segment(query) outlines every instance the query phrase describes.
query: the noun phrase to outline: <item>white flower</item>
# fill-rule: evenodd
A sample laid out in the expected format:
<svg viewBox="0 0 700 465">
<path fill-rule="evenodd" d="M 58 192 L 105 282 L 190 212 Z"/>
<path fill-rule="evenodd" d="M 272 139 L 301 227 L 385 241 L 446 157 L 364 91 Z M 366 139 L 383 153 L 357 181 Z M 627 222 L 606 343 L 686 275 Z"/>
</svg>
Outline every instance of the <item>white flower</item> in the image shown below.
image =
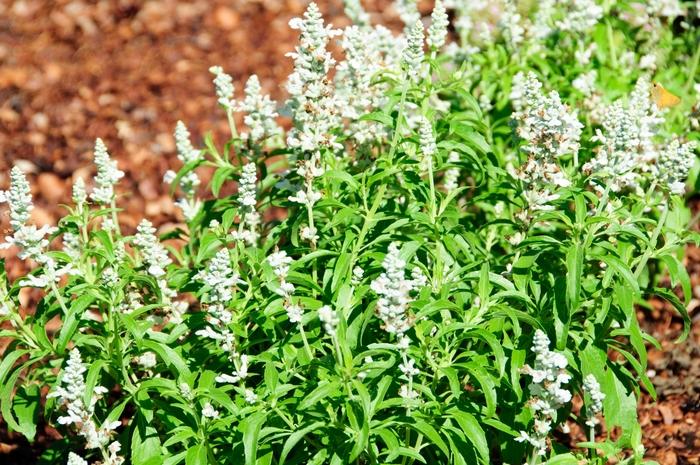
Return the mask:
<svg viewBox="0 0 700 465">
<path fill-rule="evenodd" d="M 262 95 L 259 79 L 256 75 L 251 75 L 248 80 L 245 86 L 245 97 L 243 101 L 239 103 L 237 110 L 248 113 L 244 117 L 244 122 L 250 130 L 250 137 L 253 141 L 258 142 L 268 137 L 278 134 L 280 129 L 276 122 L 278 114 L 275 110 L 276 102 L 270 99 L 269 95 Z"/>
<path fill-rule="evenodd" d="M 312 242 L 316 242 L 319 238 L 318 233 L 317 235 L 317 230 L 315 227 L 305 226 L 302 229 L 300 233 L 300 237 L 305 240 L 307 240 Z"/>
<path fill-rule="evenodd" d="M 418 398 L 419 396 L 418 392 L 412 389 L 406 384 L 402 384 L 400 387 L 399 392 L 399 396 L 404 399 L 408 400 L 412 400 Z"/>
<path fill-rule="evenodd" d="M 67 465 L 88 465 L 88 462 L 78 455 L 72 452 L 69 452 L 68 458 Z"/>
<path fill-rule="evenodd" d="M 193 147 L 190 138 L 190 133 L 185 124 L 181 121 L 177 121 L 174 133 L 174 136 L 178 159 L 185 165 L 193 162 L 199 160 L 201 156 L 201 152 Z"/>
<path fill-rule="evenodd" d="M 33 208 L 32 198 L 29 184 L 24 174 L 19 167 L 14 166 L 10 174 L 11 182 L 9 191 L 3 193 L 3 200 L 8 202 L 10 209 L 10 223 L 13 229 L 17 230 L 23 227 L 30 218 L 30 215 Z"/>
<path fill-rule="evenodd" d="M 409 358 L 403 363 L 399 364 L 399 368 L 403 375 L 410 378 L 419 374 L 420 370 L 415 367 L 415 360 Z"/>
<path fill-rule="evenodd" d="M 649 90 L 651 85 L 648 78 L 644 77 L 638 80 L 626 106 L 618 100 L 606 108 L 602 122 L 602 131 L 597 131 L 593 140 L 601 143 L 596 156 L 582 167 L 584 172 L 592 174 L 594 178 L 607 181 L 613 193 L 629 188 L 639 191 L 643 173 L 656 170 L 657 161 L 661 158 L 659 148 L 655 141 L 659 126 L 663 121 L 659 110 L 652 101 Z"/>
<path fill-rule="evenodd" d="M 584 96 L 588 96 L 592 95 L 595 89 L 595 85 L 597 78 L 597 70 L 594 69 L 580 75 L 572 82 L 572 86 L 577 90 L 583 94 Z"/>
<path fill-rule="evenodd" d="M 460 173 L 460 169 L 457 167 L 451 167 L 446 170 L 443 179 L 443 187 L 448 193 L 458 188 L 458 184 Z M 454 151 L 449 153 L 447 160 L 448 163 L 456 163 L 460 161 L 459 153 Z"/>
<path fill-rule="evenodd" d="M 417 0 L 394 0 L 393 6 L 402 21 L 406 27 L 413 26 L 416 22 L 420 20 L 420 14 L 418 10 L 417 4 Z"/>
<path fill-rule="evenodd" d="M 521 24 L 521 16 L 518 12 L 515 3 L 511 0 L 507 0 L 505 3 L 504 10 L 499 21 L 499 27 L 502 29 L 504 38 L 511 47 L 515 49 L 523 42 L 525 30 Z"/>
<path fill-rule="evenodd" d="M 294 195 L 288 197 L 289 200 L 312 208 L 314 204 L 322 198 L 322 194 L 318 192 L 312 190 L 308 192 L 300 188 Z"/>
<path fill-rule="evenodd" d="M 521 432 L 521 441 L 527 441 L 534 447 L 541 456 L 546 452 L 546 437 L 551 429 L 551 425 L 556 415 L 556 411 L 571 401 L 572 396 L 571 392 L 562 386 L 572 379 L 565 370 L 568 364 L 567 360 L 562 354 L 549 350 L 550 341 L 545 333 L 538 329 L 535 333 L 533 340 L 532 350 L 535 354 L 535 361 L 534 366 L 524 365 L 522 372 L 532 377 L 532 382 L 528 385 L 531 397 L 530 406 L 536 415 L 535 424 L 535 433 L 533 436 Z"/>
<path fill-rule="evenodd" d="M 163 182 L 166 184 L 172 184 L 176 178 L 177 174 L 174 170 L 168 170 L 164 173 L 163 178 Z"/>
<path fill-rule="evenodd" d="M 209 288 L 206 300 L 211 303 L 217 303 L 226 304 L 232 299 L 235 285 L 240 281 L 239 276 L 234 270 L 231 265 L 231 260 L 228 248 L 222 248 L 210 261 L 206 269 L 199 272 L 194 278 L 201 281 Z"/>
<path fill-rule="evenodd" d="M 449 24 L 449 19 L 442 1 L 440 0 L 436 0 L 434 8 L 431 15 L 432 23 L 428 30 L 428 34 L 427 43 L 431 48 L 436 50 L 441 48 L 444 46 L 447 35 L 447 27 Z"/>
<path fill-rule="evenodd" d="M 652 70 L 656 69 L 656 55 L 652 54 L 647 54 L 640 57 L 639 63 L 639 67 L 642 69 L 647 69 Z"/>
<path fill-rule="evenodd" d="M 104 387 L 96 386 L 87 405 L 83 402 L 86 388 L 84 374 L 87 370 L 83 363 L 79 350 L 75 348 L 71 350 L 68 362 L 59 379 L 59 383 L 52 392 L 48 393 L 47 398 L 57 398 L 59 403 L 66 408 L 66 413 L 57 419 L 58 423 L 65 425 L 75 425 L 79 434 L 86 439 L 86 447 L 90 449 L 104 447 L 108 442 L 110 436 L 115 429 L 122 424 L 118 421 L 104 424 L 98 429 L 93 418 L 94 407 L 101 396 L 108 391 Z"/>
<path fill-rule="evenodd" d="M 400 258 L 398 244 L 393 242 L 389 247 L 383 262 L 384 272 L 371 283 L 371 288 L 379 297 L 377 304 L 377 314 L 382 321 L 384 330 L 392 334 L 402 335 L 411 327 L 412 322 L 408 315 L 408 306 L 412 300 L 410 294 L 425 283 L 422 274 L 416 273 L 413 280 L 405 279 L 405 272 L 406 262 Z"/>
<path fill-rule="evenodd" d="M 431 160 L 433 155 L 437 154 L 437 149 L 435 137 L 433 133 L 432 125 L 428 119 L 422 116 L 419 121 L 419 141 L 422 154 L 426 160 Z"/>
<path fill-rule="evenodd" d="M 293 261 L 292 257 L 288 257 L 286 251 L 280 251 L 273 253 L 267 257 L 267 261 L 273 269 L 273 271 L 278 278 L 286 278 L 289 272 L 290 265 Z"/>
<path fill-rule="evenodd" d="M 217 410 L 215 410 L 211 403 L 207 402 L 202 409 L 202 414 L 205 418 L 209 418 L 213 419 L 218 418 L 220 414 Z"/>
<path fill-rule="evenodd" d="M 584 378 L 583 385 L 583 389 L 589 396 L 591 400 L 591 404 L 587 405 L 589 417 L 586 423 L 591 427 L 595 426 L 598 422 L 596 415 L 602 412 L 603 408 L 603 402 L 606 396 L 600 389 L 600 385 L 593 374 L 589 374 Z"/>
<path fill-rule="evenodd" d="M 354 286 L 358 286 L 361 282 L 364 276 L 364 270 L 359 266 L 355 266 L 352 273 L 351 284 Z"/>
<path fill-rule="evenodd" d="M 298 323 L 302 321 L 303 309 L 299 305 L 295 304 L 291 304 L 286 307 L 286 311 L 290 323 Z"/>
<path fill-rule="evenodd" d="M 527 199 L 531 207 L 550 209 L 545 200 L 554 196 L 547 190 L 551 187 L 567 187 L 570 182 L 559 166 L 557 160 L 560 156 L 578 153 L 582 125 L 578 120 L 575 112 L 570 112 L 561 101 L 557 92 L 553 91 L 546 95 L 541 92 L 542 85 L 533 73 L 529 73 L 525 79 L 518 77 L 518 92 L 522 92 L 523 100 L 518 103 L 519 110 L 513 113 L 513 118 L 517 123 L 516 133 L 526 144 L 520 149 L 529 156 L 526 164 L 521 167 L 517 175 L 525 184 L 528 192 Z"/>
<path fill-rule="evenodd" d="M 289 146 L 309 152 L 325 147 L 339 147 L 332 132 L 341 122 L 338 103 L 328 79 L 328 74 L 335 64 L 335 61 L 326 47 L 330 39 L 340 34 L 340 31 L 324 25 L 322 16 L 316 4 L 311 2 L 302 18 L 293 18 L 289 23 L 290 27 L 301 31 L 300 41 L 294 52 L 286 54 L 294 59 L 294 72 L 289 76 L 287 86 L 290 97 L 287 103 L 292 110 L 294 126 L 288 133 L 287 140 Z"/>
<path fill-rule="evenodd" d="M 350 26 L 344 29 L 341 44 L 346 58 L 337 65 L 334 81 L 342 115 L 348 122 L 347 132 L 360 145 L 383 138 L 388 135 L 387 129 L 382 123 L 358 120 L 360 117 L 382 107 L 387 103 L 386 92 L 388 84 L 376 81 L 376 76 L 383 71 L 400 71 L 400 53 L 403 48 L 400 38 L 396 38 L 389 30 L 381 26 L 371 28 L 367 27 Z"/>
<path fill-rule="evenodd" d="M 245 389 L 244 393 L 245 395 L 245 399 L 246 403 L 251 404 L 257 403 L 258 397 L 253 390 L 249 389 Z"/>
<path fill-rule="evenodd" d="M 218 99 L 218 103 L 228 111 L 233 109 L 235 105 L 234 94 L 234 86 L 232 77 L 224 72 L 222 66 L 213 66 L 208 69 L 215 76 L 213 81 L 215 88 L 216 95 Z"/>
<path fill-rule="evenodd" d="M 141 367 L 145 369 L 149 369 L 155 367 L 157 363 L 156 356 L 154 352 L 149 351 L 144 353 L 137 357 L 137 362 Z"/>
<path fill-rule="evenodd" d="M 661 151 L 656 165 L 659 181 L 667 186 L 671 193 L 681 195 L 685 194 L 685 180 L 694 164 L 696 159 L 695 150 L 697 143 L 692 141 L 682 144 L 676 138 L 665 147 Z"/>
<path fill-rule="evenodd" d="M 318 316 L 321 322 L 323 323 L 324 329 L 330 336 L 334 336 L 336 332 L 336 328 L 340 321 L 336 313 L 330 306 L 326 305 L 318 309 Z"/>
<path fill-rule="evenodd" d="M 144 265 L 146 265 L 149 274 L 156 278 L 162 278 L 165 274 L 165 268 L 173 262 L 168 256 L 166 249 L 160 243 L 155 235 L 156 230 L 150 221 L 143 219 L 137 227 L 137 232 L 134 238 L 133 242 L 140 250 L 143 256 Z"/>
<path fill-rule="evenodd" d="M 234 371 L 231 375 L 226 374 L 222 374 L 216 377 L 216 381 L 222 383 L 236 384 L 244 380 L 248 377 L 248 370 L 249 366 L 248 361 L 248 356 L 244 354 L 234 354 L 233 359 L 235 367 L 236 367 Z"/>
<path fill-rule="evenodd" d="M 563 31 L 579 32 L 583 33 L 592 29 L 602 17 L 604 12 L 602 7 L 593 0 L 567 0 L 567 8 L 562 19 L 556 22 L 556 26 Z"/>
<path fill-rule="evenodd" d="M 95 201 L 102 204 L 110 204 L 114 197 L 114 187 L 120 179 L 124 176 L 124 172 L 120 171 L 117 167 L 117 163 L 111 159 L 104 143 L 99 137 L 95 142 L 94 153 L 94 162 L 97 167 L 97 173 L 94 179 L 96 184 L 90 198 Z"/>
<path fill-rule="evenodd" d="M 424 59 L 424 29 L 421 20 L 417 20 L 407 32 L 406 36 L 407 44 L 402 53 L 402 63 L 409 80 L 417 81 L 422 75 L 422 67 Z"/>
<path fill-rule="evenodd" d="M 87 194 L 83 177 L 78 177 L 74 183 L 72 189 L 72 199 L 78 209 L 81 210 L 87 201 Z"/>
<path fill-rule="evenodd" d="M 110 454 L 108 458 L 104 463 L 104 465 L 121 465 L 125 463 L 125 459 L 117 454 L 121 451 L 121 445 L 118 441 L 114 441 L 108 446 L 108 450 Z"/>
</svg>

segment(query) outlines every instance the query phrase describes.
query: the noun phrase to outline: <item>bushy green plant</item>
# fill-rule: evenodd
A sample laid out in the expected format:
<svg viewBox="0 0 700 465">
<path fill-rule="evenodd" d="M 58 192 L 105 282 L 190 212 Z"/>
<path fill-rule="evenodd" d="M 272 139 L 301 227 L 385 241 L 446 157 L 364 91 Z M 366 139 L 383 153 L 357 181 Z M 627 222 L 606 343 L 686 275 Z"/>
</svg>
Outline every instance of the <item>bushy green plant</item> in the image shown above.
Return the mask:
<svg viewBox="0 0 700 465">
<path fill-rule="evenodd" d="M 72 206 L 56 228 L 32 226 L 30 184 L 16 167 L 6 194 L 13 233 L 5 241 L 34 266 L 29 275 L 0 285 L 2 336 L 11 340 L 0 364 L 0 404 L 3 421 L 32 440 L 40 415 L 65 435 L 41 457 L 42 463 L 220 464 L 605 463 L 644 463 L 644 449 L 635 407 L 642 387 L 655 395 L 647 373 L 646 345 L 658 343 L 640 328 L 634 309 L 654 295 L 674 306 L 689 331 L 690 283 L 681 260 L 684 244 L 697 237 L 687 229 L 689 216 L 681 195 L 695 162 L 691 108 L 698 61 L 696 11 L 672 1 L 637 3 L 580 1 L 526 3 L 437 2 L 427 31 L 412 0 L 396 3 L 407 29 L 400 36 L 371 23 L 358 1 L 347 1 L 347 11 L 356 24 L 340 32 L 325 24 L 315 4 L 289 25 L 301 32 L 283 111 L 261 91 L 256 76 L 250 78 L 239 101 L 230 75 L 213 66 L 216 96 L 229 121 L 232 137 L 221 147 L 208 137 L 196 148 L 184 123 L 177 123 L 175 139 L 182 170 L 164 175 L 179 197 L 183 224 L 160 236 L 145 218 L 131 237 L 120 228 L 116 187 L 122 174 L 99 139 L 95 146 L 96 177 L 89 197 L 83 179 L 75 183 Z M 651 75 L 682 96 L 684 103 L 669 110 L 658 107 L 651 93 Z M 43 297 L 33 312 L 20 312 L 18 294 L 26 287 L 43 289 Z M 455 13 L 456 41 L 447 44 L 447 9 Z M 345 55 L 338 64 L 326 46 L 338 36 Z M 578 423 L 589 440 L 577 443 L 566 435 Z M 285 133 L 277 124 L 278 111 L 292 117 L 292 128 Z M 197 172 L 213 171 L 205 196 Z M 223 185 L 237 184 L 235 195 L 221 195 Z M 53 333 L 46 324 L 57 317 L 62 325 Z M 235 126 L 240 111 L 246 129 Z"/>
</svg>

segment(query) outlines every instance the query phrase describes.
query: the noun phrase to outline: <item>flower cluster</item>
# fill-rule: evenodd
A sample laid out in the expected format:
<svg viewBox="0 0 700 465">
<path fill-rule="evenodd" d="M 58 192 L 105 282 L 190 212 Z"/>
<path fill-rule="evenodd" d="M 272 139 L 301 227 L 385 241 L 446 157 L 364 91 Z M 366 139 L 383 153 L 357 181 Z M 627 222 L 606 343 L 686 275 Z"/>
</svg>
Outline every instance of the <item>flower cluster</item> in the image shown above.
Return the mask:
<svg viewBox="0 0 700 465">
<path fill-rule="evenodd" d="M 589 374 L 584 378 L 583 385 L 584 392 L 591 398 L 591 404 L 587 406 L 588 410 L 588 418 L 586 422 L 587 425 L 592 428 L 599 423 L 599 421 L 596 416 L 602 412 L 603 408 L 603 402 L 606 396 L 602 391 L 599 383 L 593 374 Z"/>
<path fill-rule="evenodd" d="M 260 143 L 266 139 L 279 134 L 281 130 L 276 121 L 278 114 L 276 111 L 276 102 L 270 99 L 270 96 L 261 94 L 261 87 L 257 75 L 251 75 L 247 81 L 244 88 L 245 98 L 237 105 L 237 110 L 241 111 L 246 113 L 243 120 L 250 131 L 248 138 L 252 143 Z"/>
<path fill-rule="evenodd" d="M 434 8 L 431 15 L 432 22 L 428 30 L 428 36 L 426 41 L 432 50 L 439 50 L 445 45 L 447 34 L 447 29 L 449 22 L 445 7 L 442 0 L 436 0 Z"/>
<path fill-rule="evenodd" d="M 522 370 L 524 374 L 531 376 L 532 380 L 528 387 L 531 397 L 530 406 L 536 416 L 532 435 L 522 430 L 517 441 L 530 443 L 535 449 L 538 455 L 546 455 L 547 445 L 546 439 L 552 428 L 552 424 L 557 420 L 556 415 L 558 409 L 571 401 L 572 395 L 563 385 L 570 381 L 571 377 L 565 370 L 568 364 L 566 357 L 549 349 L 550 341 L 546 334 L 538 329 L 534 336 L 532 349 L 535 354 L 535 361 L 534 366 L 525 365 Z"/>
<path fill-rule="evenodd" d="M 526 144 L 520 149 L 528 156 L 528 160 L 520 169 L 517 175 L 525 183 L 527 190 L 526 196 L 530 209 L 551 209 L 550 201 L 558 197 L 551 192 L 556 188 L 571 185 L 568 177 L 561 169 L 558 163 L 560 157 L 567 154 L 577 155 L 582 126 L 574 112 L 569 111 L 561 101 L 557 92 L 553 91 L 546 95 L 542 92 L 542 84 L 533 73 L 529 73 L 523 82 L 523 76 L 516 78 L 522 82 L 523 108 L 513 113 L 512 117 L 517 124 L 516 133 Z"/>
<path fill-rule="evenodd" d="M 292 298 L 295 288 L 293 284 L 287 281 L 291 263 L 293 262 L 293 259 L 287 255 L 286 251 L 277 251 L 268 256 L 266 260 L 272 268 L 275 275 L 279 280 L 279 286 L 277 293 L 284 298 L 283 304 L 290 323 L 297 323 L 301 325 L 303 310 L 300 305 L 293 302 Z"/>
<path fill-rule="evenodd" d="M 229 112 L 233 111 L 235 104 L 234 94 L 235 90 L 232 77 L 225 72 L 221 66 L 213 66 L 208 70 L 215 76 L 213 81 L 218 102 L 221 106 Z"/>
<path fill-rule="evenodd" d="M 419 144 L 421 153 L 420 162 L 421 171 L 425 172 L 431 172 L 433 163 L 433 159 L 437 152 L 437 148 L 435 136 L 433 132 L 432 124 L 430 122 L 427 118 L 422 116 L 419 120 Z"/>
<path fill-rule="evenodd" d="M 585 173 L 592 174 L 593 178 L 604 181 L 614 193 L 628 188 L 639 192 L 644 174 L 654 170 L 654 166 L 660 157 L 659 148 L 654 139 L 658 132 L 658 127 L 663 120 L 659 110 L 652 101 L 650 95 L 651 84 L 648 79 L 643 77 L 638 80 L 626 106 L 619 100 L 607 107 L 603 116 L 602 129 L 598 129 L 593 140 L 601 143 L 594 158 L 584 164 L 582 168 Z"/>
<path fill-rule="evenodd" d="M 57 228 L 46 225 L 38 228 L 34 225 L 28 224 L 33 206 L 31 194 L 29 185 L 23 172 L 16 166 L 11 171 L 11 182 L 9 191 L 0 193 L 0 201 L 8 203 L 10 208 L 10 223 L 14 231 L 14 235 L 5 237 L 5 243 L 0 244 L 0 248 L 4 249 L 15 245 L 19 250 L 18 257 L 22 259 L 32 259 L 42 267 L 39 273 L 26 276 L 22 284 L 29 287 L 44 288 L 59 282 L 60 278 L 67 274 L 75 274 L 77 270 L 69 263 L 61 267 L 47 252 L 50 240 L 45 237 L 56 232 Z"/>
<path fill-rule="evenodd" d="M 255 163 L 249 163 L 243 166 L 238 191 L 239 213 L 239 230 L 233 233 L 234 238 L 245 242 L 251 246 L 255 245 L 259 237 L 258 228 L 261 220 L 260 215 L 255 208 L 257 201 L 256 195 L 257 189 L 257 168 Z"/>
<path fill-rule="evenodd" d="M 119 465 L 123 464 L 123 458 L 117 456 L 116 452 L 120 450 L 119 442 L 113 442 L 106 451 L 106 447 L 114 431 L 121 425 L 120 421 L 107 422 L 98 428 L 94 416 L 95 407 L 98 401 L 107 391 L 104 387 L 96 386 L 89 398 L 89 402 L 85 405 L 86 389 L 84 374 L 87 370 L 82 361 L 81 355 L 78 349 L 73 349 L 70 353 L 69 359 L 56 388 L 48 394 L 47 398 L 57 398 L 59 403 L 66 408 L 66 414 L 58 418 L 58 422 L 63 425 L 75 425 L 79 435 L 85 438 L 87 449 L 101 449 L 105 465 Z"/>
<path fill-rule="evenodd" d="M 443 178 L 443 187 L 448 193 L 453 191 L 458 188 L 458 184 L 460 173 L 459 167 L 449 167 L 445 172 Z M 447 163 L 456 163 L 460 161 L 460 157 L 458 152 L 452 151 L 448 154 Z"/>
<path fill-rule="evenodd" d="M 423 25 L 420 20 L 416 20 L 414 24 L 409 28 L 406 34 L 407 44 L 403 51 L 402 58 L 402 64 L 409 80 L 414 81 L 418 81 L 423 75 L 424 47 L 424 42 L 425 38 Z"/>
<path fill-rule="evenodd" d="M 294 72 L 289 76 L 287 87 L 290 97 L 287 103 L 292 110 L 294 126 L 288 133 L 287 142 L 289 146 L 307 152 L 317 151 L 323 148 L 340 148 L 332 131 L 340 125 L 339 105 L 332 86 L 328 78 L 328 73 L 335 66 L 335 61 L 326 47 L 330 39 L 340 34 L 340 31 L 324 25 L 322 16 L 316 4 L 311 2 L 302 18 L 295 18 L 290 21 L 290 27 L 301 31 L 300 42 L 294 52 L 288 54 L 294 61 Z"/>
<path fill-rule="evenodd" d="M 244 380 L 248 377 L 249 360 L 248 356 L 239 352 L 237 337 L 229 327 L 234 321 L 234 316 L 228 306 L 234 295 L 236 285 L 243 282 L 239 279 L 238 273 L 232 268 L 230 254 L 228 248 L 222 248 L 210 261 L 206 269 L 200 271 L 194 278 L 205 284 L 205 293 L 202 299 L 207 305 L 207 326 L 203 329 L 196 331 L 197 335 L 216 341 L 227 355 L 229 360 L 233 365 L 233 370 L 231 374 L 220 374 L 215 378 L 218 383 L 237 384 L 247 393 Z M 249 403 L 254 403 L 258 398 L 253 394 L 246 394 L 246 400 L 251 399 Z"/>
<path fill-rule="evenodd" d="M 660 151 L 657 163 L 655 165 L 659 182 L 667 188 L 671 193 L 681 195 L 685 194 L 685 181 L 696 160 L 695 150 L 698 144 L 694 141 L 685 143 L 681 143 L 678 139 L 674 139 L 665 147 Z"/>
<path fill-rule="evenodd" d="M 95 143 L 94 152 L 94 161 L 97 168 L 97 173 L 95 177 L 95 186 L 90 198 L 99 203 L 109 205 L 114 199 L 114 187 L 120 179 L 124 176 L 124 172 L 120 171 L 117 167 L 117 163 L 111 159 L 103 141 L 98 138 Z"/>
<path fill-rule="evenodd" d="M 191 221 L 195 216 L 199 210 L 201 203 L 196 197 L 196 191 L 200 183 L 200 179 L 193 169 L 182 176 L 179 181 L 179 186 L 185 197 L 179 200 L 175 203 L 182 211 L 184 216 L 187 221 Z M 178 159 L 185 165 L 193 163 L 201 159 L 201 152 L 193 147 L 188 129 L 182 121 L 177 121 L 174 136 Z M 164 176 L 164 182 L 171 184 L 176 177 L 175 172 L 168 170 Z"/>
<path fill-rule="evenodd" d="M 603 8 L 593 0 L 569 0 L 566 2 L 568 8 L 564 13 L 562 18 L 555 23 L 560 31 L 566 31 L 582 33 L 589 31 L 599 22 L 603 15 Z"/>
<path fill-rule="evenodd" d="M 166 275 L 165 268 L 173 262 L 169 257 L 167 252 L 155 235 L 156 230 L 150 221 L 143 219 L 137 227 L 137 232 L 134 238 L 134 243 L 139 249 L 143 256 L 143 260 L 149 274 L 155 278 L 159 279 Z"/>
<path fill-rule="evenodd" d="M 338 315 L 329 305 L 325 305 L 318 309 L 318 315 L 319 319 L 323 325 L 325 332 L 332 337 L 334 337 L 336 333 L 336 329 L 340 321 Z"/>
<path fill-rule="evenodd" d="M 377 304 L 377 314 L 383 323 L 383 329 L 389 333 L 401 336 L 407 332 L 412 325 L 412 319 L 408 314 L 408 306 L 413 300 L 410 294 L 426 285 L 426 279 L 419 267 L 414 268 L 411 279 L 406 279 L 405 274 L 406 262 L 401 258 L 398 244 L 394 242 L 390 244 L 383 262 L 384 272 L 371 283 L 371 288 L 379 297 Z"/>
<path fill-rule="evenodd" d="M 365 144 L 378 140 L 387 135 L 386 127 L 376 122 L 357 120 L 363 115 L 381 108 L 386 102 L 385 92 L 388 86 L 372 81 L 383 71 L 394 71 L 399 67 L 400 51 L 403 47 L 399 38 L 394 37 L 391 31 L 382 26 L 370 27 L 361 27 L 355 25 L 345 28 L 340 42 L 345 54 L 345 59 L 338 64 L 334 81 L 337 96 L 342 103 L 341 108 L 342 115 L 349 123 L 348 132 L 358 144 Z"/>
</svg>

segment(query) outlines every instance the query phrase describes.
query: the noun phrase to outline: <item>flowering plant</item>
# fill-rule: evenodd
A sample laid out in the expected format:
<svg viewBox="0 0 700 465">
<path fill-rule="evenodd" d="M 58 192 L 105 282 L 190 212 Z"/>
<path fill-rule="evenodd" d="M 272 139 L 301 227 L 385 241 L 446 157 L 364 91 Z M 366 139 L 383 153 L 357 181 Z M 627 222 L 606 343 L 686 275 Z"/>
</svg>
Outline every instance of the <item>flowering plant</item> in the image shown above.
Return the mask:
<svg viewBox="0 0 700 465">
<path fill-rule="evenodd" d="M 46 451 L 45 459 L 67 464 L 234 464 L 583 463 L 644 463 L 644 449 L 635 407 L 641 388 L 655 395 L 646 370 L 646 345 L 656 342 L 639 327 L 634 308 L 653 295 L 669 302 L 689 330 L 690 281 L 681 261 L 684 244 L 699 238 L 688 229 L 689 215 L 682 198 L 688 177 L 694 178 L 696 134 L 688 133 L 687 105 L 667 110 L 652 99 L 650 77 L 657 67 L 693 50 L 693 58 L 655 77 L 671 77 L 691 91 L 700 55 L 692 46 L 696 29 L 671 30 L 672 18 L 698 16 L 675 2 L 597 4 L 594 0 L 540 1 L 533 12 L 518 2 L 437 1 L 426 29 L 414 1 L 400 0 L 395 6 L 406 27 L 401 35 L 375 25 L 357 0 L 347 0 L 346 11 L 356 24 L 339 31 L 326 23 L 315 3 L 289 25 L 301 33 L 287 87 L 291 129 L 283 131 L 277 123 L 279 109 L 252 75 L 240 100 L 231 77 L 220 67 L 211 67 L 217 100 L 229 123 L 232 138 L 220 149 L 210 136 L 195 144 L 184 122 L 174 132 L 180 171 L 164 173 L 181 209 L 181 227 L 161 232 L 145 218 L 130 236 L 118 221 L 120 171 L 102 140 L 95 143 L 96 176 L 89 196 L 86 181 L 76 179 L 72 205 L 56 227 L 31 224 L 32 199 L 26 176 L 16 167 L 2 199 L 9 205 L 12 233 L 4 242 L 33 267 L 26 277 L 0 280 L 2 335 L 10 341 L 0 365 L 0 410 L 7 425 L 32 440 L 41 416 L 65 436 Z M 32 313 L 20 308 L 19 292 L 28 287 L 41 289 L 43 297 Z M 455 42 L 448 38 L 448 10 L 455 14 Z M 335 58 L 328 46 L 337 39 L 345 55 Z M 234 195 L 221 195 L 225 183 L 238 187 Z M 199 175 L 213 172 L 205 193 Z M 53 332 L 46 323 L 57 318 L 62 324 Z"/>
</svg>

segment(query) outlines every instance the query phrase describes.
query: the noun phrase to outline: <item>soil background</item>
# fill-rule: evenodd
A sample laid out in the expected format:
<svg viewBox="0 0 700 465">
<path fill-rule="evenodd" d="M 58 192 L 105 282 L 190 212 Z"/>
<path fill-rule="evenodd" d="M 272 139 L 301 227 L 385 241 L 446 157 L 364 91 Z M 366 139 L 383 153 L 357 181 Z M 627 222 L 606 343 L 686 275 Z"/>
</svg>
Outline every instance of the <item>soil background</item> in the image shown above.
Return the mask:
<svg viewBox="0 0 700 465">
<path fill-rule="evenodd" d="M 259 75 L 263 89 L 279 101 L 284 99 L 283 84 L 293 65 L 285 55 L 295 46 L 299 34 L 288 27 L 289 18 L 302 14 L 308 2 L 301 0 L 0 0 L 0 187 L 7 188 L 9 169 L 17 163 L 29 174 L 36 206 L 33 214 L 38 224 L 55 223 L 65 211 L 60 205 L 69 201 L 72 182 L 80 175 L 86 179 L 93 177 L 92 152 L 95 138 L 102 138 L 126 175 L 119 188 L 122 223 L 133 229 L 143 216 L 162 226 L 179 220 L 162 177 L 166 170 L 179 168 L 172 133 L 176 120 L 184 120 L 196 145 L 209 130 L 220 144 L 228 131 L 224 115 L 217 107 L 208 67 L 219 64 L 233 77 L 238 97 L 250 73 Z M 651 350 L 648 363 L 659 395 L 657 403 L 645 395 L 639 411 L 648 458 L 666 465 L 700 463 L 700 312 L 696 300 L 690 305 L 695 324 L 688 340 L 679 346 L 672 343 L 681 328 L 671 310 L 653 301 L 654 310 L 640 310 L 639 315 L 645 329 L 662 342 L 664 351 Z M 58 438 L 48 426 L 32 445 L 0 425 L 0 463 L 31 465 L 46 443 Z M 363 0 L 363 4 L 374 20 L 396 28 L 401 26 L 388 0 Z M 327 20 L 337 27 L 348 25 L 340 0 L 317 0 Z M 690 247 L 686 261 L 693 278 L 695 298 L 700 298 L 700 249 Z M 19 273 L 22 266 L 8 262 L 10 275 Z M 8 227 L 7 214 L 0 217 L 0 231 Z M 430 2 L 421 2 L 421 11 L 430 12 Z"/>
</svg>

